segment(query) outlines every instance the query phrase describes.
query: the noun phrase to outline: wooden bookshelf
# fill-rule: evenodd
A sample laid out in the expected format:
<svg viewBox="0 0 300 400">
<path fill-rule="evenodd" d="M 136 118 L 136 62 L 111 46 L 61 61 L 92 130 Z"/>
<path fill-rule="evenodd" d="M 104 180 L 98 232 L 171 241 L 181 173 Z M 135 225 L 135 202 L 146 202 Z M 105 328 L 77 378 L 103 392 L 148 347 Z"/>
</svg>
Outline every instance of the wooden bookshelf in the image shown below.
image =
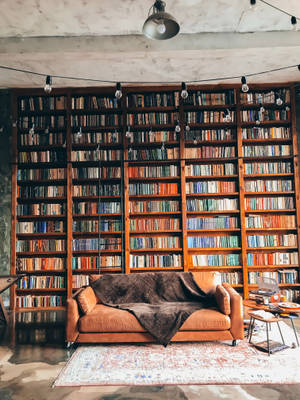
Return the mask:
<svg viewBox="0 0 300 400">
<path fill-rule="evenodd" d="M 52 310 L 64 308 L 66 299 L 79 287 L 88 284 L 89 273 L 134 273 L 150 271 L 183 271 L 220 270 L 223 280 L 230 283 L 247 298 L 259 275 L 280 277 L 280 287 L 291 300 L 299 295 L 300 197 L 294 91 L 291 84 L 253 85 L 248 93 L 242 93 L 239 86 L 190 86 L 188 99 L 182 100 L 179 86 L 124 87 L 122 100 L 116 101 L 113 87 L 56 89 L 49 96 L 39 89 L 14 91 L 12 107 L 14 121 L 19 121 L 13 126 L 12 181 L 11 273 L 25 273 L 31 285 L 11 289 L 11 300 L 16 310 Z M 45 283 L 47 277 L 64 279 L 47 279 L 56 283 L 54 287 Z M 284 103 L 278 107 L 275 99 L 280 96 Z"/>
</svg>

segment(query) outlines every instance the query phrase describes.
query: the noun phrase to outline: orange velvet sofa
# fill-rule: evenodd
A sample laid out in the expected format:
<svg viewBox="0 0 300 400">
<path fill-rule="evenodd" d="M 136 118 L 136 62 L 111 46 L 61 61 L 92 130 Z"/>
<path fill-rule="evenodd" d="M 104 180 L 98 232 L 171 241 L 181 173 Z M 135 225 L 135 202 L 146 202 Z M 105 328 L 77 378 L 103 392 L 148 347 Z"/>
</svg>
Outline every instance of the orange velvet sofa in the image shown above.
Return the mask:
<svg viewBox="0 0 300 400">
<path fill-rule="evenodd" d="M 79 290 L 73 297 L 67 300 L 66 340 L 69 346 L 74 343 L 94 343 L 155 342 L 154 338 L 143 328 L 135 317 L 127 311 L 103 305 L 99 302 L 90 286 Z M 205 309 L 198 310 L 188 317 L 180 329 L 173 337 L 171 341 L 201 341 L 232 340 L 232 345 L 236 345 L 238 339 L 244 339 L 243 318 L 243 306 L 241 296 L 227 283 L 220 284 L 220 274 L 216 272 L 208 272 L 193 272 L 194 278 L 200 288 L 206 292 L 214 294 L 218 305 L 218 309 Z M 91 280 L 97 280 L 99 276 L 90 276 Z"/>
</svg>

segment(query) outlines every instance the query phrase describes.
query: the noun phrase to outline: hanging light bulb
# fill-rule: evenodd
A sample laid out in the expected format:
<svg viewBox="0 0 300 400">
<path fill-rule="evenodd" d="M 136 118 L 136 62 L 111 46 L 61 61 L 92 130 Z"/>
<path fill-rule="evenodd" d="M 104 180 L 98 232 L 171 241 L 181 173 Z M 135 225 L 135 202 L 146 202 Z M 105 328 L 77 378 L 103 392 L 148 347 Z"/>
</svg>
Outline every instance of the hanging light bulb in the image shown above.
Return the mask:
<svg viewBox="0 0 300 400">
<path fill-rule="evenodd" d="M 285 108 L 287 112 L 290 111 L 290 107 L 289 106 L 285 106 L 287 107 Z"/>
<path fill-rule="evenodd" d="M 81 125 L 80 127 L 76 134 L 77 136 L 77 138 L 81 138 L 82 136 L 82 130 Z"/>
<path fill-rule="evenodd" d="M 46 78 L 46 82 L 44 87 L 44 91 L 48 94 L 51 93 L 52 89 L 52 81 L 51 76 L 48 75 Z"/>
<path fill-rule="evenodd" d="M 297 20 L 295 16 L 292 16 L 291 19 L 292 29 L 296 31 L 297 29 Z"/>
<path fill-rule="evenodd" d="M 196 145 L 197 145 L 197 139 L 195 135 L 194 134 L 193 140 L 193 144 Z"/>
<path fill-rule="evenodd" d="M 186 83 L 184 82 L 182 82 L 181 87 L 181 96 L 183 99 L 187 99 L 188 97 L 188 92 L 186 87 Z"/>
<path fill-rule="evenodd" d="M 185 128 L 186 132 L 190 132 L 190 126 L 188 125 L 187 124 Z"/>
<path fill-rule="evenodd" d="M 160 20 L 158 24 L 157 25 L 156 30 L 157 28 L 158 33 L 162 35 L 163 34 L 166 32 L 166 27 L 163 21 L 164 20 Z"/>
<path fill-rule="evenodd" d="M 283 100 L 278 96 L 276 100 L 276 104 L 279 106 L 281 106 L 283 104 Z"/>
<path fill-rule="evenodd" d="M 251 11 L 255 11 L 257 7 L 256 0 L 250 0 L 250 7 L 249 7 Z"/>
<path fill-rule="evenodd" d="M 119 101 L 122 97 L 121 84 L 120 82 L 119 82 L 117 82 L 116 87 L 115 96 Z"/>
<path fill-rule="evenodd" d="M 131 138 L 130 126 L 128 124 L 128 127 L 125 135 L 127 139 L 128 138 Z"/>
<path fill-rule="evenodd" d="M 181 130 L 180 125 L 178 120 L 176 123 L 175 130 L 175 132 L 179 133 Z"/>
<path fill-rule="evenodd" d="M 35 132 L 35 125 L 33 122 L 32 126 L 29 131 L 29 134 L 33 135 Z"/>
<path fill-rule="evenodd" d="M 244 76 L 243 75 L 241 79 L 242 87 L 242 92 L 246 93 L 247 92 L 249 91 L 249 86 L 247 84 L 246 77 Z"/>
</svg>

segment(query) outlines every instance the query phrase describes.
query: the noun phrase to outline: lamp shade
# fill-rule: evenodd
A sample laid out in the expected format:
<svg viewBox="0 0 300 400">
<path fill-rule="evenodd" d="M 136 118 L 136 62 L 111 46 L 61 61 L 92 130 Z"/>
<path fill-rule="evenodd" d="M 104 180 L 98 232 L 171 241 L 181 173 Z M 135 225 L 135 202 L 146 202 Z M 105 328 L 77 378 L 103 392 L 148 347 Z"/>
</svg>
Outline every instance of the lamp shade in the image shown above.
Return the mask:
<svg viewBox="0 0 300 400">
<path fill-rule="evenodd" d="M 180 28 L 179 24 L 173 16 L 165 12 L 164 9 L 165 3 L 160 1 L 156 1 L 153 8 L 153 13 L 147 18 L 143 26 L 143 34 L 149 38 L 157 40 L 165 40 L 173 37 L 179 32 Z"/>
</svg>

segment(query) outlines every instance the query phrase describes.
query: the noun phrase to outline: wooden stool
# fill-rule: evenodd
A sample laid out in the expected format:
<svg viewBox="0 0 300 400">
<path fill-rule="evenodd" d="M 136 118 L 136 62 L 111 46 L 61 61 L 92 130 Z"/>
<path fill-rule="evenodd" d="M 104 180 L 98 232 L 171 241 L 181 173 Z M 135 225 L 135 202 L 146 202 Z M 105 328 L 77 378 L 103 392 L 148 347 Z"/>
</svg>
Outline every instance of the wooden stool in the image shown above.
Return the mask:
<svg viewBox="0 0 300 400">
<path fill-rule="evenodd" d="M 276 316 L 272 317 L 268 317 L 266 318 L 259 315 L 253 312 L 249 312 L 250 320 L 250 322 L 248 330 L 247 338 L 249 338 L 249 343 L 252 344 L 262 350 L 267 351 L 269 356 L 270 356 L 271 352 L 282 350 L 289 347 L 285 345 L 284 339 L 282 333 L 279 323 L 281 320 L 281 318 Z M 266 325 L 267 343 L 267 347 L 264 346 L 259 343 L 254 343 L 251 341 L 252 337 L 252 335 L 255 323 L 255 319 L 265 323 Z M 276 348 L 271 350 L 270 343 L 269 334 L 269 330 L 271 330 L 271 325 L 272 323 L 276 323 L 278 327 L 282 341 L 282 346 L 281 344 L 276 342 L 277 347 Z"/>
</svg>

